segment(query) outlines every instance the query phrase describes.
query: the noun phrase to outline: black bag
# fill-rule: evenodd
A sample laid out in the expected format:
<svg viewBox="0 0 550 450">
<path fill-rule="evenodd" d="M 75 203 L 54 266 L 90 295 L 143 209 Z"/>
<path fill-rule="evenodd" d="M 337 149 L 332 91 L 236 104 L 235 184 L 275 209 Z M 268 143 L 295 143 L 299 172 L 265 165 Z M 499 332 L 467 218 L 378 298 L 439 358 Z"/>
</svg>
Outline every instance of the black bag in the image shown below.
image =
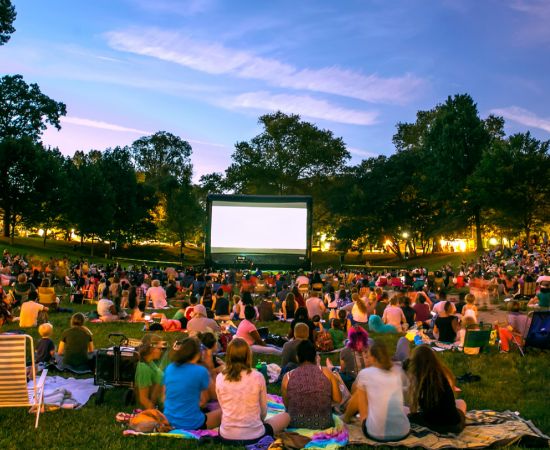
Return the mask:
<svg viewBox="0 0 550 450">
<path fill-rule="evenodd" d="M 83 302 L 84 295 L 81 293 L 76 293 L 72 295 L 72 303 L 78 304 L 82 304 Z"/>
</svg>

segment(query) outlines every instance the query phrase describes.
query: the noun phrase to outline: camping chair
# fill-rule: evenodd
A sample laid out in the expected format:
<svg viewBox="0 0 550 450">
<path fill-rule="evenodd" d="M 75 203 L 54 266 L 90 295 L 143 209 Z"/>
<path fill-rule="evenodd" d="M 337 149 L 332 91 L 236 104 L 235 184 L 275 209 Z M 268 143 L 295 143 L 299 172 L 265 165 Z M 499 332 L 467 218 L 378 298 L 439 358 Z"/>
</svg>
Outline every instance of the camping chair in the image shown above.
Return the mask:
<svg viewBox="0 0 550 450">
<path fill-rule="evenodd" d="M 5 334 L 0 336 L 0 407 L 29 407 L 34 408 L 36 415 L 35 427 L 37 429 L 41 410 L 43 403 L 44 388 L 47 372 L 47 370 L 43 370 L 38 382 L 36 379 L 36 370 L 34 356 L 34 347 L 32 337 L 28 335 L 13 335 Z M 27 354 L 27 342 L 29 343 L 31 366 L 32 386 L 28 388 L 27 381 L 27 366 L 26 362 Z"/>
<path fill-rule="evenodd" d="M 302 284 L 298 286 L 298 290 L 304 299 L 304 300 L 308 298 L 309 296 L 309 285 L 307 284 Z"/>
<path fill-rule="evenodd" d="M 466 334 L 464 340 L 464 348 L 480 348 L 480 353 L 484 352 L 484 349 L 488 348 L 491 336 L 492 326 L 489 324 L 480 324 L 479 329 L 467 329 Z"/>
<path fill-rule="evenodd" d="M 53 304 L 55 308 L 57 305 L 55 289 L 50 287 L 38 287 L 38 302 L 43 305 L 50 308 Z"/>
</svg>

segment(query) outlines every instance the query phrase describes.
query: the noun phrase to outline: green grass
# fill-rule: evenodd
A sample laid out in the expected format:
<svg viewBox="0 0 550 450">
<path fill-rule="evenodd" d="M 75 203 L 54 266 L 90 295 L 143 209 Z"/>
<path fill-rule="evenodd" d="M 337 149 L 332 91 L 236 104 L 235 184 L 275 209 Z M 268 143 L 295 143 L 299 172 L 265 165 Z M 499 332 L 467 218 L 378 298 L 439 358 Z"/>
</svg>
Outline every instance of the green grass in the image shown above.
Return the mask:
<svg viewBox="0 0 550 450">
<path fill-rule="evenodd" d="M 92 399 L 84 408 L 76 411 L 55 411 L 46 413 L 41 418 L 38 432 L 34 430 L 34 416 L 22 408 L 0 409 L 0 449 L 49 448 L 123 449 L 129 446 L 136 449 L 167 448 L 194 448 L 198 446 L 196 442 L 162 438 L 131 438 L 122 436 L 122 427 L 113 420 L 117 412 L 130 409 L 123 404 L 123 390 L 108 391 L 104 405 L 96 406 Z M 481 382 L 462 385 L 462 396 L 470 409 L 487 409 L 519 411 L 523 417 L 532 420 L 543 432 L 550 433 L 550 414 L 547 403 L 550 390 L 550 359 L 546 353 L 533 352 L 522 358 L 518 353 L 500 354 L 494 351 L 488 354 L 469 356 L 452 352 L 443 352 L 439 354 L 458 376 L 467 371 L 481 375 Z M 109 346 L 108 333 L 113 332 L 122 332 L 131 338 L 143 337 L 142 324 L 117 323 L 105 324 L 88 323 L 97 348 Z M 67 328 L 71 313 L 51 313 L 50 320 L 54 326 L 54 341 L 57 342 L 62 331 Z M 271 332 L 285 334 L 288 328 L 286 323 L 269 323 Z M 86 305 L 69 305 L 76 311 L 90 311 L 94 306 Z M 382 336 L 389 346 L 394 347 L 398 337 L 392 336 Z M 166 339 L 171 342 L 181 334 L 177 333 L 164 333 Z M 38 339 L 36 329 L 28 329 L 30 335 Z M 262 356 L 261 359 L 276 362 L 276 357 Z M 280 393 L 277 387 L 269 386 L 270 393 Z M 213 443 L 200 448 L 218 448 Z M 17 325 L 11 325 L 3 329 L 17 329 Z"/>
</svg>

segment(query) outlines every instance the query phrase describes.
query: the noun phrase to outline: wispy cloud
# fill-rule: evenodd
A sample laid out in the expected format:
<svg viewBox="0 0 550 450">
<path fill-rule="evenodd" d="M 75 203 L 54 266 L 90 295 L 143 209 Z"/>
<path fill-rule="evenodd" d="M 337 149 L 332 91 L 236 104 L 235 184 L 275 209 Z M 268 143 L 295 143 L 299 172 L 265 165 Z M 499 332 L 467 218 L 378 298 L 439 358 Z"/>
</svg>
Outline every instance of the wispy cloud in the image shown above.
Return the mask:
<svg viewBox="0 0 550 450">
<path fill-rule="evenodd" d="M 505 119 L 513 121 L 526 126 L 541 129 L 549 133 L 550 133 L 550 118 L 543 118 L 528 110 L 515 106 L 493 109 L 489 112 L 504 117 Z"/>
<path fill-rule="evenodd" d="M 220 106 L 230 109 L 246 109 L 276 111 L 298 114 L 302 116 L 342 123 L 358 125 L 375 125 L 378 114 L 377 112 L 365 111 L 343 108 L 323 100 L 315 99 L 310 96 L 282 94 L 273 94 L 263 91 L 251 92 L 223 99 L 218 102 Z"/>
<path fill-rule="evenodd" d="M 521 14 L 521 18 L 520 27 L 518 31 L 518 37 L 523 41 L 532 44 L 546 44 L 550 43 L 550 2 L 547 0 L 512 0 L 508 2 L 511 8 Z"/>
<path fill-rule="evenodd" d="M 130 3 L 142 9 L 150 12 L 166 14 L 175 14 L 183 16 L 191 16 L 209 11 L 214 6 L 215 2 L 214 0 L 131 0 Z"/>
<path fill-rule="evenodd" d="M 172 62 L 191 69 L 217 75 L 226 74 L 241 78 L 260 80 L 275 86 L 333 94 L 376 103 L 391 103 L 402 104 L 412 99 L 424 85 L 424 81 L 410 74 L 397 77 L 382 77 L 376 74 L 366 74 L 338 67 L 326 67 L 318 69 L 299 68 L 273 58 L 262 57 L 247 51 L 230 48 L 218 43 L 198 41 L 187 35 L 155 29 L 138 30 L 132 29 L 125 31 L 114 31 L 106 34 L 108 44 L 114 49 Z"/>
<path fill-rule="evenodd" d="M 101 121 L 70 116 L 65 117 L 61 118 L 61 122 L 80 126 L 120 132 L 133 133 L 137 134 L 146 135 L 153 134 L 149 131 L 147 131 L 123 126 Z"/>
<path fill-rule="evenodd" d="M 358 156 L 366 158 L 377 157 L 381 154 L 379 153 L 373 152 L 356 148 L 354 147 L 347 147 L 348 151 L 352 154 Z"/>
</svg>

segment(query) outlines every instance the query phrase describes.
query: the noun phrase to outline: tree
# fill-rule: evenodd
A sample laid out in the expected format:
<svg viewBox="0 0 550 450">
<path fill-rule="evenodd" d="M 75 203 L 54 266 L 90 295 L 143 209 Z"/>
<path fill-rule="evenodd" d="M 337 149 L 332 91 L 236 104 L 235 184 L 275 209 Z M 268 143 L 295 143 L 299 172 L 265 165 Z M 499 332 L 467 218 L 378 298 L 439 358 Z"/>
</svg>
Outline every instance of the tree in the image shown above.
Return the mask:
<svg viewBox="0 0 550 450">
<path fill-rule="evenodd" d="M 472 187 L 481 199 L 493 213 L 493 221 L 500 227 L 509 228 L 524 232 L 528 243 L 532 231 L 550 219 L 550 185 L 548 181 L 550 174 L 550 141 L 542 142 L 534 138 L 528 132 L 515 134 L 491 147 L 484 155 L 472 179 Z"/>
<path fill-rule="evenodd" d="M 263 132 L 248 142 L 237 142 L 232 158 L 233 162 L 226 171 L 226 186 L 238 193 L 259 194 L 274 194 L 278 195 L 304 193 L 308 192 L 312 184 L 317 183 L 342 170 L 350 156 L 342 139 L 334 137 L 331 131 L 318 129 L 315 125 L 302 121 L 298 115 L 287 115 L 281 112 L 260 116 L 259 122 L 264 128 Z"/>
<path fill-rule="evenodd" d="M 28 85 L 21 75 L 5 75 L 0 82 L 0 139 L 12 138 L 16 139 L 27 137 L 34 141 L 38 141 L 42 133 L 46 129 L 48 124 L 60 129 L 60 117 L 66 115 L 66 106 L 62 103 L 53 100 L 41 92 L 37 84 Z"/>
<path fill-rule="evenodd" d="M 39 181 L 40 175 L 40 157 L 43 150 L 41 146 L 35 143 L 29 138 L 14 139 L 9 138 L 0 140 L 0 207 L 3 212 L 3 233 L 5 237 L 13 236 L 15 226 L 24 217 L 32 213 L 32 209 L 35 208 L 35 201 L 40 191 Z"/>
<path fill-rule="evenodd" d="M 199 196 L 198 189 L 185 182 L 175 184 L 172 188 L 167 198 L 166 209 L 166 226 L 174 235 L 180 244 L 180 258 L 183 262 L 184 254 L 185 242 L 191 234 L 201 229 L 204 223 L 204 212 L 199 202 Z"/>
<path fill-rule="evenodd" d="M 16 13 L 15 8 L 12 4 L 10 0 L 0 0 L 0 46 L 6 44 L 9 40 L 11 36 L 10 35 L 15 32 L 15 28 L 13 27 L 13 23 L 16 18 Z"/>
</svg>

